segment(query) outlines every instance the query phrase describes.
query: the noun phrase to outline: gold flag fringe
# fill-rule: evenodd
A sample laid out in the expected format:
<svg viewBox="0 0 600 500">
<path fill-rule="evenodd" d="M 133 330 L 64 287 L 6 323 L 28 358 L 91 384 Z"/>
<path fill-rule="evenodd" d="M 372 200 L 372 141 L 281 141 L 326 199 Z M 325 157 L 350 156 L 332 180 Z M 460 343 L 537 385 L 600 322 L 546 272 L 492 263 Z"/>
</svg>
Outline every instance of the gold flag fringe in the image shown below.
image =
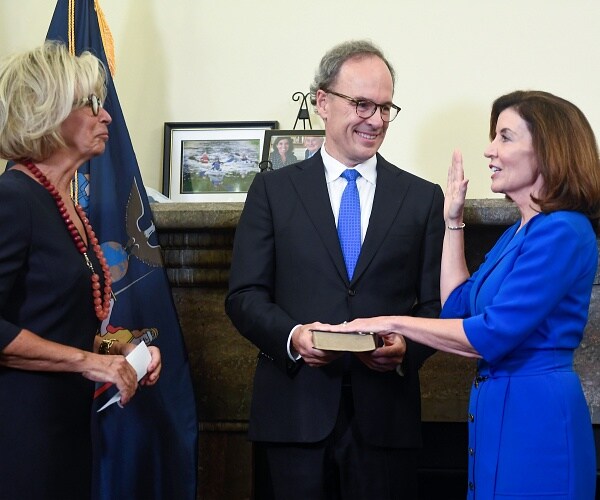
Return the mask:
<svg viewBox="0 0 600 500">
<path fill-rule="evenodd" d="M 116 73 L 116 69 L 114 49 L 114 40 L 105 17 L 98 0 L 94 0 L 94 6 L 97 13 L 101 36 L 104 49 L 106 55 L 109 68 L 112 77 L 114 77 Z"/>
<path fill-rule="evenodd" d="M 69 0 L 68 7 L 68 47 L 70 55 L 75 55 L 75 23 L 74 19 L 75 5 L 75 0 Z M 70 183 L 70 196 L 72 200 L 76 203 L 78 203 L 78 197 L 79 189 L 78 176 L 77 171 Z"/>
<path fill-rule="evenodd" d="M 74 24 L 75 0 L 69 0 L 68 9 L 68 45 L 69 51 L 71 55 L 75 55 L 75 29 Z"/>
<path fill-rule="evenodd" d="M 98 0 L 94 0 L 94 8 L 97 14 L 98 21 L 104 50 L 106 55 L 110 73 L 113 78 L 116 73 L 116 68 L 114 50 L 114 40 L 104 14 L 101 8 Z M 75 4 L 76 0 L 69 0 L 68 9 L 68 39 L 69 51 L 73 56 L 75 53 Z"/>
</svg>

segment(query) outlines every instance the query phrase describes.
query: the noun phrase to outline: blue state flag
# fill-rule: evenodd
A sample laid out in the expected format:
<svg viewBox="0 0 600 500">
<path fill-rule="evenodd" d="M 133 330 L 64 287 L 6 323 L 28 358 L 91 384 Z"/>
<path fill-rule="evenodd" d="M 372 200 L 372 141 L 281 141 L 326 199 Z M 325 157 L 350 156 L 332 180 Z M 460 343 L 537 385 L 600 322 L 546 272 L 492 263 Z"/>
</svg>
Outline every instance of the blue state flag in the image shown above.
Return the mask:
<svg viewBox="0 0 600 500">
<path fill-rule="evenodd" d="M 108 338 L 118 338 L 121 342 L 150 343 L 161 348 L 163 365 L 161 377 L 154 387 L 140 388 L 131 402 L 123 410 L 114 405 L 99 413 L 94 410 L 95 444 L 94 498 L 98 500 L 133 499 L 147 500 L 158 499 L 194 500 L 196 496 L 198 424 L 189 364 L 161 253 L 149 203 L 110 71 L 108 71 L 108 93 L 104 106 L 112 118 L 105 152 L 80 169 L 77 184 L 79 202 L 86 209 L 110 266 L 116 298 L 109 317 L 101 326 L 101 334 Z M 106 53 L 113 49 L 105 44 L 107 38 L 111 39 L 97 0 L 58 0 L 46 38 L 65 42 L 76 55 L 86 50 L 93 53 L 109 68 Z M 116 389 L 112 388 L 96 399 L 97 404 L 104 396 L 112 395 Z"/>
</svg>

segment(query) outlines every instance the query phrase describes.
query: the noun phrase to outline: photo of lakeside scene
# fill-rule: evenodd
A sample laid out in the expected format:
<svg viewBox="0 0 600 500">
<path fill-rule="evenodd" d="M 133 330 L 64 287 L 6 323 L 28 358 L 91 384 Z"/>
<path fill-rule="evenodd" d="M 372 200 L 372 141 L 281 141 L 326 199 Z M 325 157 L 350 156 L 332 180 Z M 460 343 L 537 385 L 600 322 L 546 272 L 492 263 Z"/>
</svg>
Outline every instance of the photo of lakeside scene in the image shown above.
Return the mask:
<svg viewBox="0 0 600 500">
<path fill-rule="evenodd" d="M 181 194 L 218 193 L 218 192 L 241 193 L 247 192 L 255 174 L 259 172 L 260 139 L 234 139 L 230 140 L 182 140 Z"/>
</svg>

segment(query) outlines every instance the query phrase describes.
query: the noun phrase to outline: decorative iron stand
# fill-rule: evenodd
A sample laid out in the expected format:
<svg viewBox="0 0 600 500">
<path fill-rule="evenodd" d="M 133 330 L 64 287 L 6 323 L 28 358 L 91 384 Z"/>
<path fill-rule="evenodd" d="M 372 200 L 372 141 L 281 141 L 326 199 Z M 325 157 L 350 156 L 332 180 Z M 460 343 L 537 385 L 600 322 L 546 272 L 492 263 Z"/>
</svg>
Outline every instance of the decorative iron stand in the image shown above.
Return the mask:
<svg viewBox="0 0 600 500">
<path fill-rule="evenodd" d="M 307 98 L 308 100 L 309 93 L 305 94 L 297 90 L 292 96 L 293 101 L 301 101 L 300 106 L 295 123 L 293 128 L 295 131 L 299 120 L 302 120 L 304 130 L 306 130 L 306 121 L 308 121 L 309 128 L 312 130 L 312 125 L 309 112 Z"/>
</svg>

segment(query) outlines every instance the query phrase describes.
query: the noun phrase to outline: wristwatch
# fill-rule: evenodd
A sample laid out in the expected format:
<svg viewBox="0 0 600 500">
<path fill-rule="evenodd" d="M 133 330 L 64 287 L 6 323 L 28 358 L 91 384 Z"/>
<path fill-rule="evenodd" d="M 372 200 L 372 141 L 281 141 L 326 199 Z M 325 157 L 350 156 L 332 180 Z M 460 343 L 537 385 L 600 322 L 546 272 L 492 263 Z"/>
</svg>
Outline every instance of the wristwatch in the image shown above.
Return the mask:
<svg viewBox="0 0 600 500">
<path fill-rule="evenodd" d="M 110 349 L 113 343 L 119 341 L 116 339 L 105 339 L 103 340 L 102 340 L 99 347 L 98 352 L 100 354 L 106 355 L 110 353 Z"/>
</svg>

